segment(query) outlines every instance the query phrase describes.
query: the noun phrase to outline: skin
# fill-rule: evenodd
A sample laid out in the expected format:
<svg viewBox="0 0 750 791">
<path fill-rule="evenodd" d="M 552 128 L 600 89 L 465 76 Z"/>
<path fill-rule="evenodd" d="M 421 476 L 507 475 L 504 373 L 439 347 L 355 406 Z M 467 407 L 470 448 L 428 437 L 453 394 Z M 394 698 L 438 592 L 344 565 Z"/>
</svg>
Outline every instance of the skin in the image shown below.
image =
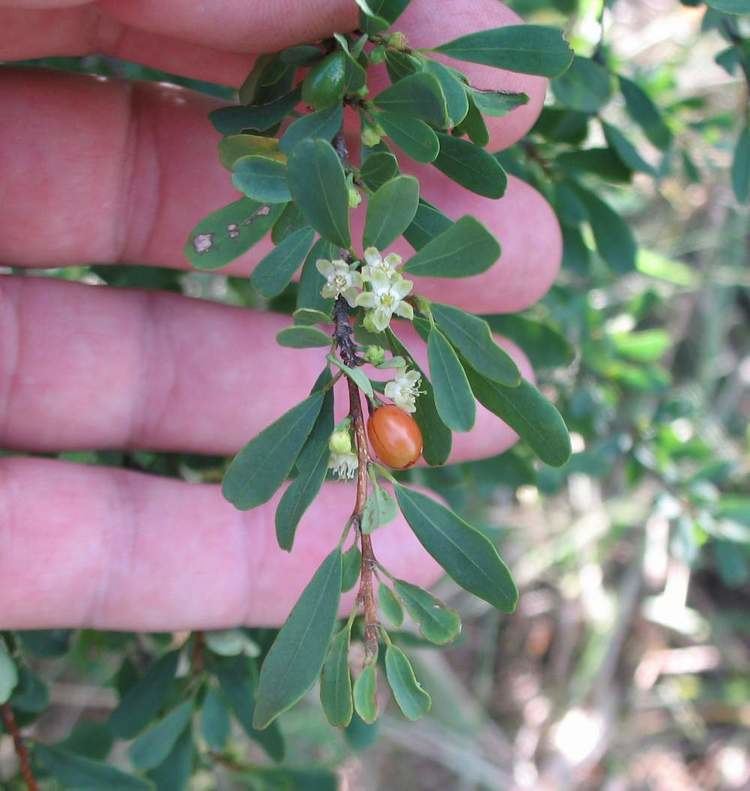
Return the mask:
<svg viewBox="0 0 750 791">
<path fill-rule="evenodd" d="M 197 485 L 125 471 L 38 458 L 4 457 L 0 462 L 0 627 L 9 628 L 87 627 L 146 631 L 275 624 L 282 621 L 316 567 L 336 541 L 353 503 L 353 489 L 328 484 L 302 521 L 292 555 L 275 546 L 273 515 L 280 493 L 266 506 L 242 514 L 224 501 L 217 485 Z M 48 452 L 96 448 L 129 448 L 229 454 L 296 402 L 321 369 L 321 354 L 281 349 L 271 340 L 287 319 L 164 293 L 96 287 L 58 280 L 1 276 L 0 285 L 0 448 Z M 171 87 L 134 85 L 61 74 L 6 69 L 0 72 L 0 163 L 0 265 L 33 268 L 96 262 L 125 262 L 188 269 L 181 252 L 187 233 L 202 216 L 237 197 L 216 158 L 217 136 L 206 119 L 212 101 Z M 218 0 L 209 5 L 186 0 L 83 2 L 72 0 L 0 0 L 0 60 L 103 52 L 189 76 L 239 85 L 257 54 L 356 25 L 356 8 L 351 0 L 282 0 L 272 3 Z M 554 279 L 560 263 L 560 232 L 550 208 L 534 190 L 512 178 L 505 198 L 493 202 L 467 192 L 432 169 L 414 166 L 427 196 L 454 217 L 475 213 L 502 240 L 504 257 L 488 273 L 463 281 L 417 281 L 419 293 L 478 311 L 517 311 L 539 299 Z M 510 23 L 518 19 L 494 0 L 445 0 L 438 19 L 429 0 L 414 0 L 398 25 L 416 46 L 441 43 L 470 30 Z M 527 91 L 530 105 L 492 123 L 492 151 L 509 145 L 525 133 L 541 109 L 545 80 L 462 65 L 480 87 Z M 376 554 L 394 574 L 425 586 L 440 573 L 401 520 L 374 536 Z M 455 437 L 453 460 L 480 458 L 508 448 L 515 439 L 511 431 L 480 407 L 475 430 Z M 260 245 L 228 269 L 235 273 L 249 273 L 267 248 Z M 415 335 L 405 326 L 402 336 L 426 363 Z M 503 341 L 528 377 L 529 365 L 518 349 Z"/>
</svg>

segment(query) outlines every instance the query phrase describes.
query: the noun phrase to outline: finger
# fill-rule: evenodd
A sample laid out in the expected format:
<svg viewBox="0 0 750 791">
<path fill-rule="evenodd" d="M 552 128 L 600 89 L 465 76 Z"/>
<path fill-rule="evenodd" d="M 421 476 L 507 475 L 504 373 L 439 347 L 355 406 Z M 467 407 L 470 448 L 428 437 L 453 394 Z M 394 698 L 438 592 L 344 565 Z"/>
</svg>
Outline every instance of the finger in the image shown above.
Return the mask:
<svg viewBox="0 0 750 791">
<path fill-rule="evenodd" d="M 51 451 L 96 448 L 136 448 L 229 455 L 303 398 L 324 366 L 324 349 L 298 350 L 279 347 L 274 340 L 276 333 L 290 322 L 287 317 L 225 306 L 165 293 L 103 288 L 50 279 L 2 277 L 0 281 L 0 400 L 5 418 L 0 427 L 0 446 L 26 450 Z M 467 435 L 456 435 L 455 461 L 500 453 L 515 441 L 515 434 L 495 417 L 481 410 L 475 430 Z M 422 364 L 426 364 L 423 342 L 401 325 L 397 330 Z M 344 417 L 346 393 L 339 389 L 336 400 Z M 528 375 L 528 364 L 519 350 L 510 348 Z"/>
<path fill-rule="evenodd" d="M 226 173 L 216 162 L 217 135 L 209 129 L 205 116 L 212 105 L 208 100 L 168 88 L 129 87 L 82 78 L 53 76 L 35 72 L 11 73 L 0 73 L 0 102 L 6 110 L 0 138 L 0 159 L 3 163 L 5 200 L 0 205 L 0 262 L 22 266 L 52 266 L 94 261 L 120 261 L 187 268 L 182 248 L 191 228 L 205 215 L 238 197 Z M 550 206 L 532 189 L 511 178 L 507 195 L 499 202 L 479 197 L 449 182 L 432 168 L 421 169 L 425 195 L 455 217 L 475 212 L 501 240 L 505 251 L 500 263 L 483 276 L 448 282 L 420 280 L 419 289 L 434 296 L 449 291 L 453 303 L 485 312 L 515 310 L 530 304 L 546 291 L 558 271 L 561 254 L 560 230 Z M 222 272 L 247 273 L 271 247 L 268 238 Z"/>
<path fill-rule="evenodd" d="M 327 484 L 302 520 L 291 555 L 280 550 L 275 541 L 274 513 L 278 495 L 268 504 L 248 512 L 239 512 L 223 499 L 218 486 L 188 484 L 181 481 L 102 467 L 85 467 L 48 459 L 0 459 L 0 539 L 4 550 L 0 555 L 0 615 L 3 629 L 84 628 L 148 631 L 227 628 L 239 625 L 272 626 L 282 622 L 319 564 L 337 543 L 352 506 L 352 486 Z M 440 572 L 400 517 L 373 535 L 375 555 L 393 574 L 424 586 L 436 581 Z M 353 593 L 344 600 L 347 608 L 352 605 Z"/>
</svg>

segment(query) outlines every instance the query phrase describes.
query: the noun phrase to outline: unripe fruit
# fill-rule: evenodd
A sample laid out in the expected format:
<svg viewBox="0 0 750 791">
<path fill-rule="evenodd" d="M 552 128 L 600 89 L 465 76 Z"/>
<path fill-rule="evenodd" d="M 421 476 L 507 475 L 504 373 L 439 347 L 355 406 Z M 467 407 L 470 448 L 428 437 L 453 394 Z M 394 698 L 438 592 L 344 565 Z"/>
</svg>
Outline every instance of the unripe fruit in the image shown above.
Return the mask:
<svg viewBox="0 0 750 791">
<path fill-rule="evenodd" d="M 334 431 L 329 439 L 329 449 L 332 453 L 341 454 L 352 453 L 352 445 L 350 433 L 348 429 L 339 429 Z"/>
<path fill-rule="evenodd" d="M 422 454 L 423 440 L 419 427 L 410 414 L 393 405 L 384 405 L 375 410 L 369 418 L 367 427 L 369 440 L 376 455 L 386 465 L 394 469 L 405 469 L 414 465 Z"/>
<path fill-rule="evenodd" d="M 311 105 L 317 110 L 327 109 L 334 106 L 340 102 L 346 92 L 348 77 L 347 59 L 345 53 L 338 51 L 329 55 L 312 69 L 303 82 L 302 91 L 302 98 L 304 102 Z"/>
</svg>

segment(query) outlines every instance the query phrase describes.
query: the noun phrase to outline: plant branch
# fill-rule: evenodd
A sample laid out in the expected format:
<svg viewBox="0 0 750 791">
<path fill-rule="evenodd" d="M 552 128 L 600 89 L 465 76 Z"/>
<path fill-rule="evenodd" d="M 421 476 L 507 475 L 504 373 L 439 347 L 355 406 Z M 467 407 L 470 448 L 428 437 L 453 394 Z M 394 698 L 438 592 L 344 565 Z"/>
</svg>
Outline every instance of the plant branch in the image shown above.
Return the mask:
<svg viewBox="0 0 750 791">
<path fill-rule="evenodd" d="M 19 764 L 20 772 L 26 784 L 28 791 L 38 791 L 38 785 L 32 770 L 29 753 L 21 734 L 12 709 L 10 705 L 6 703 L 0 706 L 0 716 L 6 731 L 12 737 L 16 754 L 18 758 Z"/>
</svg>

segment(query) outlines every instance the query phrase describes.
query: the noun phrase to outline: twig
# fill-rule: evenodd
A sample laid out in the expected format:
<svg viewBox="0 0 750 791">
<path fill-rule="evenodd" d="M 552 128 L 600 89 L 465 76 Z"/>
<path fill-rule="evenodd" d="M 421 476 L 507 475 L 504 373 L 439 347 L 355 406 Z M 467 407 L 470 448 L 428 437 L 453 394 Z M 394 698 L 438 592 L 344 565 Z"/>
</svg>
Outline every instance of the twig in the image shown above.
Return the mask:
<svg viewBox="0 0 750 791">
<path fill-rule="evenodd" d="M 38 791 L 38 785 L 32 770 L 29 753 L 21 734 L 12 709 L 10 705 L 6 703 L 0 706 L 0 713 L 5 729 L 12 738 L 19 763 L 20 772 L 26 784 L 28 791 Z"/>
</svg>

